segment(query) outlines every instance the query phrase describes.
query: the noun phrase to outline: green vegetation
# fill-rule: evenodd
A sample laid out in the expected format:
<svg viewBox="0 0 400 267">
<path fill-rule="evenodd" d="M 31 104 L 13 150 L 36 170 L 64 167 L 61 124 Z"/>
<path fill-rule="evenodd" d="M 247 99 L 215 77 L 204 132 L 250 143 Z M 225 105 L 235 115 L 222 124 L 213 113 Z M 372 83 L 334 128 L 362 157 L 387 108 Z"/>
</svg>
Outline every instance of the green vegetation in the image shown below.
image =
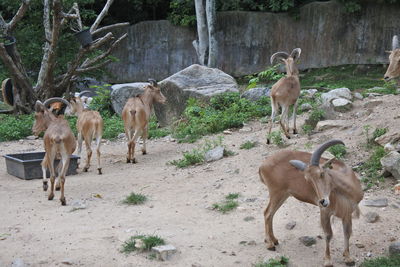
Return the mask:
<svg viewBox="0 0 400 267">
<path fill-rule="evenodd" d="M 279 65 L 275 65 L 275 66 L 270 67 L 263 71 L 257 74 L 246 76 L 247 79 L 249 79 L 248 85 L 248 89 L 256 87 L 260 83 L 269 84 L 278 80 L 284 76 L 286 75 L 283 73 L 279 73 L 278 74 L 277 69 Z"/>
<path fill-rule="evenodd" d="M 235 200 L 241 195 L 238 193 L 231 193 L 226 196 L 224 201 L 220 203 L 214 203 L 212 207 L 214 210 L 218 210 L 220 212 L 224 214 L 238 207 L 239 203 Z"/>
<path fill-rule="evenodd" d="M 17 116 L 2 114 L 0 114 L 0 142 L 20 139 L 33 134 L 31 130 L 33 124 L 34 118 L 32 115 L 21 115 Z"/>
<path fill-rule="evenodd" d="M 285 143 L 284 139 L 283 139 L 280 131 L 274 131 L 270 133 L 267 138 L 270 140 L 271 140 L 271 142 L 279 147 L 283 147 L 285 144 Z"/>
<path fill-rule="evenodd" d="M 244 149 L 248 150 L 256 146 L 257 144 L 257 143 L 255 140 L 254 142 L 250 141 L 247 141 L 245 142 L 240 145 L 240 149 Z"/>
<path fill-rule="evenodd" d="M 270 98 L 264 97 L 257 102 L 253 102 L 240 97 L 239 93 L 225 93 L 214 97 L 210 99 L 210 104 L 203 103 L 200 101 L 192 98 L 188 100 L 188 103 L 186 108 L 182 115 L 182 119 L 177 123 L 173 130 L 173 136 L 180 142 L 194 142 L 204 135 L 217 133 L 229 128 L 237 128 L 242 127 L 244 122 L 248 121 L 253 118 L 263 117 L 271 113 Z"/>
<path fill-rule="evenodd" d="M 387 154 L 382 146 L 374 146 L 373 149 L 372 153 L 368 160 L 364 162 L 361 166 L 357 168 L 357 171 L 362 172 L 363 176 L 361 180 L 367 185 L 367 188 L 371 188 L 372 186 L 377 184 L 382 180 L 382 176 L 379 172 L 382 170 L 382 166 L 380 162 L 381 158 L 385 156 Z"/>
<path fill-rule="evenodd" d="M 142 204 L 147 201 L 147 197 L 145 195 L 141 194 L 137 194 L 132 192 L 132 193 L 125 198 L 122 203 L 130 205 L 137 205 Z"/>
<path fill-rule="evenodd" d="M 153 247 L 166 244 L 165 243 L 165 241 L 161 237 L 153 235 L 137 235 L 133 236 L 128 240 L 123 243 L 121 252 L 126 253 L 128 253 L 139 250 L 140 251 L 150 251 L 152 247 Z"/>
<path fill-rule="evenodd" d="M 287 257 L 283 256 L 282 256 L 278 258 L 272 258 L 267 261 L 268 262 L 263 262 L 255 264 L 254 267 L 284 267 L 288 266 L 289 260 Z"/>
<path fill-rule="evenodd" d="M 328 149 L 329 152 L 333 154 L 336 158 L 341 159 L 346 155 L 347 151 L 346 152 L 346 147 L 343 145 L 340 144 L 332 146 Z"/>
<path fill-rule="evenodd" d="M 372 259 L 368 259 L 364 261 L 361 265 L 361 267 L 396 267 L 400 266 L 400 256 L 391 256 L 387 257 L 381 257 Z"/>
<path fill-rule="evenodd" d="M 220 135 L 217 139 L 211 140 L 206 139 L 204 143 L 195 148 L 190 151 L 186 152 L 183 153 L 183 159 L 173 160 L 167 163 L 174 165 L 179 168 L 184 168 L 193 165 L 200 164 L 204 163 L 205 159 L 205 156 L 206 152 L 218 146 L 224 146 L 223 143 L 223 137 Z M 230 156 L 234 155 L 234 152 L 230 151 L 225 148 L 224 151 L 224 156 Z"/>
<path fill-rule="evenodd" d="M 373 133 L 372 136 L 372 140 L 374 140 L 379 137 L 385 134 L 387 134 L 385 133 L 389 130 L 386 128 L 376 128 Z"/>
<path fill-rule="evenodd" d="M 310 113 L 308 117 L 305 121 L 305 123 L 302 127 L 303 131 L 308 134 L 312 132 L 312 131 L 315 127 L 319 121 L 323 120 L 325 117 L 325 111 L 319 108 L 313 108 Z"/>
</svg>

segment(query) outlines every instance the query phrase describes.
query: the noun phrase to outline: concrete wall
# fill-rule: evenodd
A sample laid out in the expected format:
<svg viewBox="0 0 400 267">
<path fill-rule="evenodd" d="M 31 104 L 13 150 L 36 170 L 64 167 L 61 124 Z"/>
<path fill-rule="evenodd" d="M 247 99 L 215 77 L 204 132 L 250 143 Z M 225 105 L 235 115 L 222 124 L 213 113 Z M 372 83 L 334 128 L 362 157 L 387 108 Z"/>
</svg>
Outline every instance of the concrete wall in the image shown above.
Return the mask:
<svg viewBox="0 0 400 267">
<path fill-rule="evenodd" d="M 316 2 L 303 6 L 300 10 L 300 17 L 297 19 L 285 13 L 245 12 L 218 12 L 217 37 L 219 45 L 219 68 L 224 71 L 234 76 L 240 76 L 260 71 L 269 66 L 269 58 L 276 51 L 289 51 L 299 46 L 302 50 L 300 69 L 324 67 L 345 64 L 359 64 L 388 63 L 385 51 L 390 49 L 392 35 L 400 33 L 400 7 L 393 5 L 382 5 L 371 2 L 362 11 L 359 15 L 345 13 L 342 5 L 334 1 L 329 2 Z M 148 21 L 128 27 L 129 36 L 126 41 L 120 45 L 114 55 L 120 58 L 119 62 L 110 64 L 109 69 L 113 76 L 108 79 L 116 83 L 138 81 L 143 81 L 151 77 L 161 80 L 192 64 L 197 63 L 197 56 L 191 42 L 196 38 L 195 29 L 184 27 L 173 26 L 167 21 Z"/>
</svg>

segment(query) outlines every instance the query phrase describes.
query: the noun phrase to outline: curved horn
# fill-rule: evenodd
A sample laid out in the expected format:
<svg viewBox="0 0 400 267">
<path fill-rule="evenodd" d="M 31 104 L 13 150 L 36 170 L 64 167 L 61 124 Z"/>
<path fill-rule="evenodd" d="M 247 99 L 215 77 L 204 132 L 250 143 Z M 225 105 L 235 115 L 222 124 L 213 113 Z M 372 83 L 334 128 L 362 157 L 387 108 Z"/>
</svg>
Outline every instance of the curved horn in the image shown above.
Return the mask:
<svg viewBox="0 0 400 267">
<path fill-rule="evenodd" d="M 398 49 L 399 47 L 399 43 L 398 36 L 396 35 L 394 35 L 392 41 L 392 50 Z"/>
<path fill-rule="evenodd" d="M 297 60 L 300 56 L 301 52 L 301 48 L 297 48 L 293 49 L 293 50 L 290 55 L 294 60 Z"/>
<path fill-rule="evenodd" d="M 50 104 L 57 102 L 61 102 L 65 104 L 67 106 L 69 106 L 70 105 L 68 101 L 66 99 L 58 97 L 52 97 L 54 98 L 50 98 L 45 101 L 44 101 L 43 105 L 47 108 Z"/>
<path fill-rule="evenodd" d="M 78 96 L 81 97 L 87 94 L 92 94 L 92 91 L 86 90 L 81 92 L 80 92 Z"/>
<path fill-rule="evenodd" d="M 338 144 L 346 145 L 343 142 L 343 141 L 337 139 L 333 139 L 333 140 L 328 141 L 319 146 L 313 153 L 310 161 L 310 165 L 319 166 L 319 161 L 323 152 L 331 146 Z"/>
<path fill-rule="evenodd" d="M 148 79 L 148 82 L 153 86 L 158 86 L 157 81 L 154 79 Z"/>
<path fill-rule="evenodd" d="M 270 59 L 271 64 L 273 65 L 275 60 L 275 59 L 279 58 L 277 59 L 287 59 L 289 56 L 289 54 L 285 52 L 277 52 L 273 54 Z"/>
<path fill-rule="evenodd" d="M 43 103 L 41 101 L 37 100 L 34 106 L 35 111 L 38 112 L 42 111 Z"/>
</svg>

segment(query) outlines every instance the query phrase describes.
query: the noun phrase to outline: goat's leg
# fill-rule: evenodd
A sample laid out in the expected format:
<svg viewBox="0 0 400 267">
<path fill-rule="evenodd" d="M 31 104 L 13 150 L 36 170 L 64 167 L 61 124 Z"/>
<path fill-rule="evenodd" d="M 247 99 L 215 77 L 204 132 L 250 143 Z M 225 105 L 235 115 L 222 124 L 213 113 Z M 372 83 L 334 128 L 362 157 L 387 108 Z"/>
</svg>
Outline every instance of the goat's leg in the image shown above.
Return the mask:
<svg viewBox="0 0 400 267">
<path fill-rule="evenodd" d="M 85 144 L 87 155 L 85 166 L 83 169 L 83 172 L 87 172 L 90 167 L 91 155 L 92 157 L 91 142 L 92 141 L 91 139 L 92 137 L 91 136 L 88 138 L 84 138 Z"/>
<path fill-rule="evenodd" d="M 289 140 L 290 138 L 290 136 L 288 132 L 288 128 L 287 130 L 285 126 L 285 121 L 288 115 L 289 110 L 288 106 L 282 106 L 282 112 L 281 117 L 279 123 L 285 135 Z"/>
<path fill-rule="evenodd" d="M 48 181 L 46 173 L 46 171 L 48 164 L 47 157 L 47 153 L 46 153 L 43 160 L 42 161 L 41 166 L 42 166 L 43 182 L 43 190 L 46 191 L 47 191 L 48 187 Z"/>
<path fill-rule="evenodd" d="M 292 114 L 293 120 L 293 134 L 297 134 L 296 120 L 296 116 L 298 104 L 298 100 L 297 99 L 293 107 L 293 116 Z"/>
<path fill-rule="evenodd" d="M 344 251 L 343 255 L 345 260 L 346 265 L 351 266 L 352 266 L 356 263 L 355 262 L 350 256 L 349 247 L 349 240 L 352 233 L 352 221 L 351 216 L 350 218 L 342 219 L 343 230 L 344 234 Z"/>
<path fill-rule="evenodd" d="M 321 219 L 321 223 L 323 230 L 325 234 L 326 242 L 326 247 L 324 261 L 324 265 L 325 267 L 329 267 L 333 266 L 331 259 L 330 252 L 330 242 L 332 238 L 333 234 L 331 226 L 330 217 L 331 217 L 329 213 L 322 210 L 321 209 L 320 215 Z"/>
<path fill-rule="evenodd" d="M 65 149 L 62 153 L 62 160 L 63 164 L 61 172 L 59 175 L 61 182 L 61 193 L 60 200 L 62 205 L 65 206 L 66 204 L 65 195 L 64 197 L 64 192 L 65 178 L 66 174 L 69 164 L 70 158 Z"/>
<path fill-rule="evenodd" d="M 147 154 L 146 145 L 146 141 L 148 137 L 148 126 L 146 126 L 143 132 L 142 136 L 143 144 L 142 149 L 142 153 L 143 155 Z"/>
<path fill-rule="evenodd" d="M 267 249 L 270 250 L 275 251 L 275 245 L 278 245 L 279 243 L 276 237 L 274 236 L 273 231 L 273 217 L 276 212 L 288 197 L 286 194 L 278 193 L 270 193 L 270 199 L 267 207 L 264 212 L 265 225 L 265 229 L 266 239 L 264 240 L 267 245 Z"/>
<path fill-rule="evenodd" d="M 58 191 L 60 190 L 60 176 L 59 176 L 61 172 L 62 166 L 62 162 L 61 159 L 57 167 L 58 178 L 55 186 L 55 190 Z"/>
<path fill-rule="evenodd" d="M 272 97 L 271 98 L 271 106 L 272 110 L 271 115 L 269 128 L 267 136 L 267 144 L 270 144 L 270 136 L 272 128 L 276 114 L 277 110 L 278 112 L 279 107 Z"/>
<path fill-rule="evenodd" d="M 48 196 L 48 200 L 52 200 L 54 197 L 54 193 L 55 177 L 56 179 L 55 174 L 54 163 L 55 153 L 51 153 L 48 158 L 48 165 L 50 170 L 50 174 L 51 190 Z"/>
<path fill-rule="evenodd" d="M 79 167 L 81 159 L 81 155 L 82 147 L 83 138 L 82 133 L 79 132 L 77 137 L 78 141 L 78 158 L 79 156 L 78 163 L 78 167 Z"/>
<path fill-rule="evenodd" d="M 125 128 L 125 132 L 127 140 L 128 149 L 127 156 L 127 163 L 130 163 L 131 161 L 131 155 L 132 139 L 132 133 L 131 129 L 127 128 Z"/>
<path fill-rule="evenodd" d="M 97 134 L 96 139 L 96 144 L 97 160 L 97 164 L 98 174 L 101 175 L 102 173 L 101 163 L 100 159 L 101 155 L 100 149 L 101 143 L 101 138 L 102 138 L 101 134 Z"/>
<path fill-rule="evenodd" d="M 132 161 L 130 162 L 134 163 L 138 163 L 137 162 L 135 158 L 135 149 L 136 143 L 141 133 L 142 132 L 138 129 L 137 129 L 134 134 L 131 145 L 131 149 Z"/>
</svg>

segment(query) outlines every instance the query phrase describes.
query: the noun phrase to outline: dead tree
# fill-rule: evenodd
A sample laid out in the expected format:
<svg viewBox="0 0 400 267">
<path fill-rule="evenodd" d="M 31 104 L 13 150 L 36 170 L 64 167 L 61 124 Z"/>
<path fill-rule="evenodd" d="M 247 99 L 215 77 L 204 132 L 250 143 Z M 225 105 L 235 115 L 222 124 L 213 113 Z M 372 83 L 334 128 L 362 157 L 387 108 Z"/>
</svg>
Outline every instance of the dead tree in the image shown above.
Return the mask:
<svg viewBox="0 0 400 267">
<path fill-rule="evenodd" d="M 108 57 L 112 51 L 127 35 L 126 33 L 116 38 L 110 30 L 120 27 L 129 25 L 129 23 L 119 23 L 98 28 L 101 22 L 106 15 L 114 0 L 108 0 L 100 13 L 96 18 L 90 29 L 91 35 L 99 37 L 86 47 L 80 47 L 76 54 L 75 58 L 68 64 L 68 68 L 65 73 L 56 76 L 55 72 L 57 61 L 57 48 L 62 29 L 69 23 L 76 22 L 78 27 L 82 29 L 78 4 L 74 3 L 71 9 L 67 12 L 63 11 L 63 0 L 43 0 L 43 23 L 45 31 L 45 42 L 43 46 L 43 55 L 41 65 L 36 83 L 32 82 L 26 72 L 19 54 L 15 45 L 11 54 L 6 51 L 4 44 L 0 42 L 0 58 L 7 69 L 13 81 L 14 111 L 17 113 L 30 113 L 37 99 L 45 99 L 56 96 L 60 96 L 64 93 L 69 91 L 71 87 L 81 74 L 98 69 L 106 65 L 111 61 Z M 17 24 L 23 17 L 29 6 L 31 0 L 22 0 L 21 6 L 12 19 L 7 23 L 0 14 L 0 29 L 5 37 L 11 35 Z M 100 54 L 93 58 L 89 58 L 88 54 L 96 50 L 101 50 Z"/>
</svg>

